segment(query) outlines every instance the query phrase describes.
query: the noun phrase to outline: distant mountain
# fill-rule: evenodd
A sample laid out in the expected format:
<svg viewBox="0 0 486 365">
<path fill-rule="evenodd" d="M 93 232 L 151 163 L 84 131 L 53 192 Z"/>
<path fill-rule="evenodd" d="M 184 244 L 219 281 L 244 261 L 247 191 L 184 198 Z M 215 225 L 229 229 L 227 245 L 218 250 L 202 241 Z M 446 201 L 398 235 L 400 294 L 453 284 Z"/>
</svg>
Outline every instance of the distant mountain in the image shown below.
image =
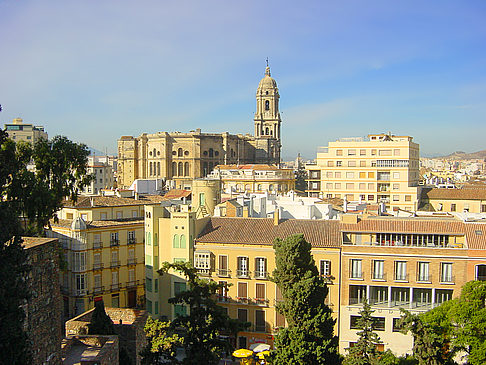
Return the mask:
<svg viewBox="0 0 486 365">
<path fill-rule="evenodd" d="M 446 156 L 436 157 L 434 158 L 447 159 L 463 160 L 474 159 L 486 159 L 486 150 L 481 150 L 481 151 L 470 153 L 466 153 L 462 151 L 458 151 L 454 152 L 451 154 Z"/>
<path fill-rule="evenodd" d="M 105 153 L 93 148 L 88 146 L 88 150 L 90 151 L 90 155 L 103 156 L 105 155 Z"/>
</svg>

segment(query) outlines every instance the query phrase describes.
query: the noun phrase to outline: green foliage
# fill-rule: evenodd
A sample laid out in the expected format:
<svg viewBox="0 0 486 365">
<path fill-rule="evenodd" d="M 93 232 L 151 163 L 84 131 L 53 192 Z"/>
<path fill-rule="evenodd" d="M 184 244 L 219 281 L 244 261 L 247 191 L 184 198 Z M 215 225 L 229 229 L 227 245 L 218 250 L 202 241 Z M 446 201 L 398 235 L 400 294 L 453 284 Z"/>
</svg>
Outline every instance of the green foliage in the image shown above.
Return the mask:
<svg viewBox="0 0 486 365">
<path fill-rule="evenodd" d="M 115 334 L 113 323 L 110 317 L 106 313 L 103 300 L 95 302 L 95 308 L 92 314 L 91 320 L 88 326 L 88 335 L 111 335 Z"/>
<path fill-rule="evenodd" d="M 348 354 L 345 358 L 343 365 L 368 365 L 382 363 L 381 359 L 383 353 L 377 350 L 377 345 L 382 342 L 374 330 L 374 319 L 372 316 L 373 311 L 366 299 L 363 304 L 363 309 L 359 312 L 360 317 L 357 321 L 357 325 L 360 330 L 357 334 L 359 338 L 353 347 L 348 348 Z"/>
<path fill-rule="evenodd" d="M 230 352 L 231 348 L 229 342 L 221 338 L 221 335 L 236 334 L 246 326 L 236 320 L 230 319 L 220 306 L 212 299 L 223 286 L 211 280 L 200 279 L 195 268 L 189 263 L 169 263 L 165 262 L 159 272 L 162 276 L 172 270 L 181 272 L 187 277 L 188 290 L 179 293 L 174 297 L 169 299 L 170 304 L 188 306 L 188 315 L 180 315 L 171 322 L 161 322 L 157 320 L 147 321 L 146 331 L 149 343 L 142 353 L 144 357 L 144 364 L 154 364 L 159 357 L 169 360 L 171 364 L 182 364 L 186 365 L 199 364 L 218 364 L 222 352 Z M 177 346 L 185 348 L 185 358 L 181 362 L 175 358 Z"/>
<path fill-rule="evenodd" d="M 304 192 L 307 190 L 307 184 L 306 180 L 308 176 L 307 172 L 304 167 L 303 163 L 302 163 L 300 158 L 300 154 L 299 153 L 297 170 L 295 172 L 295 187 L 297 191 Z"/>
<path fill-rule="evenodd" d="M 277 305 L 277 310 L 286 317 L 289 326 L 280 330 L 275 340 L 276 351 L 272 354 L 273 364 L 339 364 L 338 343 L 337 337 L 333 335 L 333 328 L 335 321 L 332 317 L 331 310 L 324 302 L 328 292 L 328 288 L 319 274 L 311 254 L 311 245 L 304 239 L 303 235 L 292 235 L 283 240 L 276 239 L 274 243 L 276 262 L 276 268 L 273 273 L 273 280 L 281 290 L 284 301 Z"/>
</svg>

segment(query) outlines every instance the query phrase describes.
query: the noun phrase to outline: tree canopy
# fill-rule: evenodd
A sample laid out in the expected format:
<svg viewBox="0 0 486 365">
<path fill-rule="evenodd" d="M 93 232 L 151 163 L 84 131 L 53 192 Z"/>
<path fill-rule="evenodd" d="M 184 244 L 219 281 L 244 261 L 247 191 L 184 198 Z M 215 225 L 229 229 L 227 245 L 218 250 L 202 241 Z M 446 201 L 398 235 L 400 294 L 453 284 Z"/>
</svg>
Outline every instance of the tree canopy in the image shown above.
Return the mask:
<svg viewBox="0 0 486 365">
<path fill-rule="evenodd" d="M 179 292 L 174 297 L 169 299 L 169 303 L 174 305 L 183 306 L 189 310 L 187 314 L 180 313 L 173 321 L 163 322 L 156 320 L 148 319 L 145 329 L 149 343 L 142 353 L 144 364 L 154 364 L 158 359 L 162 358 L 173 364 L 195 365 L 200 364 L 218 364 L 222 353 L 231 351 L 230 343 L 221 335 L 235 334 L 246 326 L 237 320 L 231 319 L 215 301 L 214 297 L 223 285 L 211 280 L 201 279 L 190 263 L 169 263 L 165 262 L 159 272 L 162 276 L 172 270 L 182 272 L 187 279 L 187 290 Z M 176 358 L 176 347 L 182 347 L 185 351 L 185 357 L 181 360 Z"/>
<path fill-rule="evenodd" d="M 325 303 L 325 299 L 328 294 L 328 288 L 319 274 L 314 262 L 311 252 L 311 245 L 304 239 L 303 235 L 292 235 L 283 240 L 276 238 L 274 245 L 276 264 L 276 268 L 273 273 L 273 280 L 281 290 L 283 301 L 277 304 L 276 310 L 285 316 L 289 327 L 280 329 L 275 341 L 276 349 L 273 353 L 273 364 L 340 364 L 340 358 L 338 351 L 338 341 L 333 332 L 335 321 L 332 317 L 332 311 Z"/>
<path fill-rule="evenodd" d="M 95 308 L 92 314 L 90 322 L 88 325 L 88 335 L 111 335 L 115 334 L 113 322 L 106 312 L 103 300 L 95 302 Z"/>
</svg>

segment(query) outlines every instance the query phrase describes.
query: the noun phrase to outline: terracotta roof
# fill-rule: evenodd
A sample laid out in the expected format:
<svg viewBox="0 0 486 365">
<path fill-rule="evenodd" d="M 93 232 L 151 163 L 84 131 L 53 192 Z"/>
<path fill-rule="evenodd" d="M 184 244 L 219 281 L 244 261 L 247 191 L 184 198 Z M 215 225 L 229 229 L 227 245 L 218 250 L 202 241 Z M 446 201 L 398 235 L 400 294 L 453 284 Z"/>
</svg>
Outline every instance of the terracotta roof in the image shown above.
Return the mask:
<svg viewBox="0 0 486 365">
<path fill-rule="evenodd" d="M 180 199 L 186 197 L 186 198 L 191 195 L 191 191 L 187 190 L 179 189 L 172 189 L 166 193 L 163 197 L 165 199 Z"/>
<path fill-rule="evenodd" d="M 215 167 L 215 169 L 226 170 L 291 170 L 289 169 L 281 169 L 276 166 L 265 164 L 247 164 L 243 165 L 219 165 Z"/>
<path fill-rule="evenodd" d="M 486 189 L 482 188 L 449 189 L 431 188 L 433 189 L 422 189 L 422 199 L 440 199 L 463 200 L 486 200 Z"/>
<path fill-rule="evenodd" d="M 144 224 L 144 217 L 137 217 L 135 218 L 122 218 L 114 220 L 108 220 L 90 221 L 86 222 L 87 228 L 89 229 L 105 227 L 116 226 L 130 225 L 137 224 Z M 51 221 L 51 226 L 56 227 L 71 228 L 72 220 L 68 219 L 59 219 L 58 222 Z"/>
<path fill-rule="evenodd" d="M 88 208 L 95 207 L 118 206 L 142 205 L 160 203 L 163 199 L 160 195 L 146 195 L 144 196 L 140 196 L 139 199 L 129 198 L 125 198 L 113 196 L 107 196 L 79 197 L 75 204 L 72 200 L 65 202 L 64 207 L 75 208 Z"/>
<path fill-rule="evenodd" d="M 306 240 L 314 247 L 340 247 L 342 242 L 338 221 L 320 220 L 301 220 L 296 219 L 282 220 L 278 225 L 274 225 L 274 218 L 218 218 L 214 217 L 210 219 L 202 233 L 195 242 L 208 243 L 263 244 L 272 244 L 275 238 L 285 238 L 290 235 L 303 233 Z"/>
<path fill-rule="evenodd" d="M 482 250 L 486 250 L 486 223 L 464 223 L 465 230 L 466 234 L 466 241 L 469 249 Z"/>
<path fill-rule="evenodd" d="M 453 218 L 400 218 L 392 217 L 388 218 L 380 217 L 368 217 L 367 219 L 363 219 L 356 223 L 341 223 L 341 230 L 344 232 L 360 232 L 395 233 L 444 234 L 464 234 L 464 224 L 463 222 Z"/>
<path fill-rule="evenodd" d="M 51 238 L 31 237 L 22 237 L 23 242 L 22 245 L 25 249 L 29 249 L 30 248 L 48 243 L 48 242 L 57 241 L 57 238 Z"/>
</svg>

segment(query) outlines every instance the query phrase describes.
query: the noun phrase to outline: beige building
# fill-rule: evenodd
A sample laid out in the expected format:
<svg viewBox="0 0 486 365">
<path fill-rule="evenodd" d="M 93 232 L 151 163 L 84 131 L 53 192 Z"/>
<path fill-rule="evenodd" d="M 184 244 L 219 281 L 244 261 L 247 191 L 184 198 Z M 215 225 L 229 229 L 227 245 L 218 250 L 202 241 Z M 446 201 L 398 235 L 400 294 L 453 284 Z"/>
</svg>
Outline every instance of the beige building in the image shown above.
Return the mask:
<svg viewBox="0 0 486 365">
<path fill-rule="evenodd" d="M 143 307 L 145 298 L 144 283 L 145 274 L 144 257 L 144 206 L 155 205 L 163 199 L 159 196 L 155 196 L 136 199 L 117 196 L 94 196 L 92 197 L 80 197 L 76 203 L 68 202 L 58 214 L 59 222 L 51 222 L 51 228 L 47 234 L 51 237 L 57 237 L 62 245 L 67 265 L 61 276 L 61 287 L 63 296 L 65 317 L 70 318 L 94 307 L 94 302 L 103 299 L 108 307 Z"/>
<path fill-rule="evenodd" d="M 95 163 L 91 164 L 88 164 L 87 169 L 88 174 L 92 175 L 93 179 L 90 184 L 85 187 L 81 193 L 83 195 L 96 195 L 101 194 L 103 189 L 109 189 L 113 188 L 114 182 L 114 175 L 112 166 L 111 166 L 106 163 Z"/>
<path fill-rule="evenodd" d="M 22 122 L 24 121 L 20 118 L 15 118 L 11 123 L 7 123 L 4 127 L 9 137 L 15 141 L 24 141 L 28 142 L 35 143 L 41 138 L 48 140 L 48 135 L 45 131 L 43 126 L 35 126 L 32 124 Z"/>
<path fill-rule="evenodd" d="M 389 349 L 398 355 L 412 352 L 413 340 L 411 335 L 400 334 L 397 324 L 401 315 L 400 308 L 404 308 L 414 313 L 424 312 L 446 301 L 458 296 L 463 285 L 472 278 L 467 276 L 468 260 L 468 242 L 463 221 L 452 218 L 419 218 L 371 217 L 362 219 L 355 215 L 345 215 L 342 220 L 341 229 L 343 235 L 342 256 L 341 296 L 339 344 L 341 354 L 357 340 L 359 312 L 362 308 L 361 302 L 366 298 L 374 311 L 373 315 L 376 319 L 376 332 L 383 342 L 382 349 Z"/>
<path fill-rule="evenodd" d="M 265 75 L 258 85 L 256 98 L 257 106 L 254 121 L 255 136 L 239 134 L 235 135 L 227 133 L 202 133 L 200 129 L 188 133 L 174 132 L 160 132 L 152 134 L 145 133 L 138 137 L 128 136 L 122 136 L 118 142 L 118 175 L 117 179 L 119 187 L 129 187 L 135 179 L 163 178 L 172 180 L 176 180 L 176 188 L 183 188 L 185 182 L 208 175 L 215 166 L 223 164 L 238 164 L 257 163 L 276 164 L 280 163 L 281 140 L 280 133 L 279 93 L 276 82 L 270 75 L 270 70 L 268 66 Z"/>
<path fill-rule="evenodd" d="M 314 163 L 305 165 L 308 172 L 308 188 L 307 192 L 309 196 L 321 196 L 325 198 L 341 198 L 350 201 L 359 201 L 371 203 L 378 203 L 383 202 L 390 208 L 398 208 L 406 210 L 417 210 L 417 189 L 419 178 L 419 145 L 411 141 L 413 137 L 405 136 L 396 136 L 389 134 L 371 134 L 367 139 L 359 138 L 342 138 L 334 142 L 329 142 L 328 147 L 319 149 Z"/>
<path fill-rule="evenodd" d="M 254 193 L 272 192 L 282 194 L 295 189 L 295 178 L 294 171 L 290 169 L 279 168 L 275 166 L 263 164 L 248 164 L 246 165 L 218 165 L 208 176 L 209 179 L 216 179 L 221 181 L 223 191 L 228 194 L 245 192 Z"/>
<path fill-rule="evenodd" d="M 486 213 L 486 188 L 480 188 L 445 189 L 441 188 L 423 188 L 421 195 L 421 201 L 420 205 L 421 209 L 426 210 L 440 212 L 458 212 L 481 213 Z"/>
</svg>

